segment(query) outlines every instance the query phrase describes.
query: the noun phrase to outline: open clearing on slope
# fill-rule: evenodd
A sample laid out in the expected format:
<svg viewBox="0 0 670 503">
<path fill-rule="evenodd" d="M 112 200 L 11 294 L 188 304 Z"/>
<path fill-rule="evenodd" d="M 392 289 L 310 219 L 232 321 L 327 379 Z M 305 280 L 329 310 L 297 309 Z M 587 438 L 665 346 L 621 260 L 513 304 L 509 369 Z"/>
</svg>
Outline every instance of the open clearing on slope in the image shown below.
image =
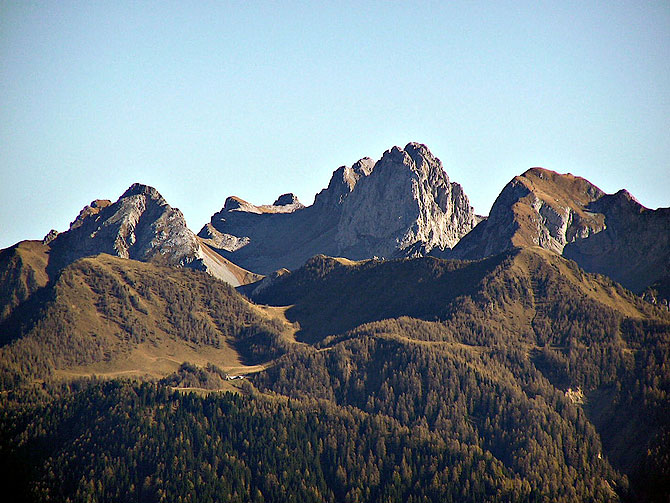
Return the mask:
<svg viewBox="0 0 670 503">
<path fill-rule="evenodd" d="M 247 374 L 260 371 L 268 367 L 269 363 L 250 366 L 242 364 L 238 353 L 230 347 L 218 348 L 192 344 L 180 340 L 168 339 L 163 341 L 141 343 L 127 354 L 108 362 L 98 362 L 93 364 L 73 367 L 55 371 L 57 377 L 68 379 L 79 377 L 95 376 L 106 378 L 124 377 L 145 378 L 162 378 L 176 371 L 183 362 L 189 362 L 201 367 L 205 366 L 210 363 L 233 375 Z"/>
<path fill-rule="evenodd" d="M 237 351 L 227 344 L 220 348 L 190 343 L 183 340 L 164 337 L 159 340 L 143 342 L 124 355 L 119 356 L 108 362 L 97 362 L 92 364 L 72 367 L 55 371 L 56 376 L 63 379 L 95 376 L 105 378 L 127 377 L 138 378 L 161 378 L 177 371 L 182 363 L 188 362 L 204 368 L 209 362 L 231 375 L 246 375 L 264 370 L 274 363 L 270 361 L 256 365 L 245 365 Z M 296 341 L 295 336 L 300 327 L 298 323 L 291 323 L 285 316 L 286 310 L 291 306 L 272 307 L 274 306 L 252 305 L 261 316 L 282 322 L 285 328 L 282 337 L 285 341 L 296 344 L 305 344 Z"/>
</svg>

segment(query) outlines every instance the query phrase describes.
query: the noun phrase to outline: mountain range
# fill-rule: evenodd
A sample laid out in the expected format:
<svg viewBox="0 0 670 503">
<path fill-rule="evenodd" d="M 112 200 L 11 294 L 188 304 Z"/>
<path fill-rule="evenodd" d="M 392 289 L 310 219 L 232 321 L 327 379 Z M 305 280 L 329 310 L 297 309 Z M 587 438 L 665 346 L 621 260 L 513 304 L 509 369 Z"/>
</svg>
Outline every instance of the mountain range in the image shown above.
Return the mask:
<svg viewBox="0 0 670 503">
<path fill-rule="evenodd" d="M 197 235 L 154 188 L 135 183 L 115 202 L 97 199 L 83 209 L 64 233 L 50 232 L 43 241 L 23 241 L 0 252 L 0 474 L 24 501 L 184 501 L 666 501 L 670 494 L 670 316 L 668 310 L 670 258 L 670 208 L 646 209 L 624 190 L 608 195 L 584 178 L 533 167 L 505 185 L 486 218 L 475 214 L 462 187 L 448 178 L 441 162 L 424 145 L 412 143 L 388 150 L 377 163 L 368 157 L 337 169 L 310 207 L 285 193 L 270 205 L 254 205 L 232 195 Z"/>
</svg>

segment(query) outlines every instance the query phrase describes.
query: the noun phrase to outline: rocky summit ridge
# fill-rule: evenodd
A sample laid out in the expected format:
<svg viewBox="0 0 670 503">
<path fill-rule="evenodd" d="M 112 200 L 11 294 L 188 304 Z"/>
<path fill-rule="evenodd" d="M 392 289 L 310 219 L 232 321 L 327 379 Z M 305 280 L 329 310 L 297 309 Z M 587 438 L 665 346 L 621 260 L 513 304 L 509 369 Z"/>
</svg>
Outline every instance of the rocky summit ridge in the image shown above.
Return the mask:
<svg viewBox="0 0 670 503">
<path fill-rule="evenodd" d="M 115 203 L 105 200 L 96 200 L 82 209 L 79 215 L 71 224 L 69 230 L 56 236 L 51 242 L 52 254 L 56 259 L 55 265 L 60 267 L 82 257 L 103 253 L 143 261 L 157 260 L 167 264 L 184 266 L 197 262 L 199 249 L 196 238 L 188 228 L 181 211 L 170 206 L 155 188 L 135 182 Z"/>
<path fill-rule="evenodd" d="M 99 198 L 83 208 L 68 230 L 62 233 L 50 232 L 42 243 L 49 248 L 48 272 L 52 275 L 79 258 L 105 253 L 123 258 L 202 270 L 236 286 L 243 283 L 246 272 L 231 264 L 208 248 L 188 227 L 181 211 L 170 206 L 155 188 L 136 182 L 128 188 L 115 203 Z"/>
<path fill-rule="evenodd" d="M 609 195 L 584 178 L 535 167 L 514 178 L 502 189 L 487 218 L 476 216 L 461 185 L 450 180 L 440 160 L 422 143 L 408 143 L 404 148 L 392 147 L 377 162 L 366 156 L 350 166 L 340 166 L 333 173 L 326 188 L 318 192 L 312 205 L 304 206 L 292 192 L 280 195 L 272 204 L 256 205 L 235 196 L 228 196 L 222 209 L 195 236 L 179 210 L 170 206 L 156 189 L 136 182 L 115 202 L 98 198 L 83 208 L 65 233 L 50 232 L 41 243 L 6 249 L 0 262 L 10 264 L 11 272 L 0 278 L 0 286 L 18 277 L 27 295 L 43 286 L 45 275 L 53 278 L 60 270 L 80 258 L 105 253 L 124 258 L 203 270 L 237 287 L 252 282 L 283 268 L 296 270 L 312 257 L 320 254 L 354 260 L 422 256 L 474 260 L 492 256 L 514 248 L 541 247 L 573 260 L 586 271 L 604 274 L 639 294 L 650 287 L 649 296 L 664 298 L 670 270 L 670 208 L 647 209 L 625 190 Z M 7 305 L 14 305 L 21 300 L 8 297 Z"/>
<path fill-rule="evenodd" d="M 354 260 L 375 257 L 392 257 L 425 254 L 434 249 L 444 250 L 453 246 L 476 225 L 479 220 L 461 186 L 449 180 L 440 160 L 432 154 L 426 146 L 418 143 L 409 143 L 403 149 L 396 147 L 388 150 L 376 164 L 369 158 L 363 158 L 351 166 L 343 166 L 335 170 L 326 189 L 317 194 L 313 205 L 305 207 L 290 199 L 291 195 L 283 196 L 271 206 L 255 206 L 235 197 L 229 197 L 223 207 L 200 232 L 199 236 L 225 257 L 247 269 L 267 274 L 282 267 L 297 268 L 315 254 L 343 256 Z M 289 205 L 279 205 L 280 201 L 290 201 Z"/>
<path fill-rule="evenodd" d="M 670 268 L 670 207 L 651 210 L 643 206 L 625 190 L 612 194 L 607 194 L 585 179 L 569 174 L 561 174 L 542 168 L 533 168 L 513 178 L 504 188 L 492 206 L 489 216 L 467 235 L 447 254 L 448 258 L 477 259 L 497 254 L 513 248 L 538 246 L 555 252 L 575 261 L 585 270 L 607 275 L 634 291 L 640 291 L 663 277 Z"/>
</svg>

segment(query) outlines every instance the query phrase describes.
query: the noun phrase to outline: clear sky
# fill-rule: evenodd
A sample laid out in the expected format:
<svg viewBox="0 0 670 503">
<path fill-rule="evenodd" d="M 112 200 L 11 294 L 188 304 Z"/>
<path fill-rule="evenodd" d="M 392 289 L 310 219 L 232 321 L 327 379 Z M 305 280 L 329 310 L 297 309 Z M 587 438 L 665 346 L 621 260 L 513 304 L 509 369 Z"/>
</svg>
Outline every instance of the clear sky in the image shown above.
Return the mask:
<svg viewBox="0 0 670 503">
<path fill-rule="evenodd" d="M 424 142 L 442 161 L 451 180 L 461 183 L 478 213 L 487 214 L 497 194 L 512 177 L 535 165 L 583 176 L 609 193 L 625 187 L 647 207 L 670 206 L 670 1 L 364 2 L 253 2 L 134 2 L 0 1 L 0 249 L 23 239 L 40 239 L 51 229 L 66 230 L 81 208 L 97 197 L 115 200 L 136 180 L 156 187 L 172 206 L 180 208 L 196 233 L 232 194 L 257 204 L 272 203 L 280 193 L 293 192 L 307 205 L 328 182 L 333 169 L 366 156 L 378 159 L 386 149 L 412 141 Z"/>
</svg>

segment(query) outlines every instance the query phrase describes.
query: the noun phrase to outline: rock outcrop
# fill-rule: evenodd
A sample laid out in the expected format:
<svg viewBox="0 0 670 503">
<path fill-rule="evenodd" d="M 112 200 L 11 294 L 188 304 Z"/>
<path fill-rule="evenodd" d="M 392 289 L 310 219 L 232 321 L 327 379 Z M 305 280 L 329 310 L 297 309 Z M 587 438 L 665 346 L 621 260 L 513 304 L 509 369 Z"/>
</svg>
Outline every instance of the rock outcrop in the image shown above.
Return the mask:
<svg viewBox="0 0 670 503">
<path fill-rule="evenodd" d="M 170 206 L 155 188 L 140 184 L 134 184 L 114 203 L 108 200 L 96 200 L 85 207 L 71 224 L 68 231 L 54 235 L 50 233 L 48 243 L 50 249 L 49 270 L 51 274 L 80 258 L 105 253 L 124 258 L 203 270 L 236 286 L 242 283 L 248 271 L 238 271 L 234 266 L 208 248 L 207 243 L 201 243 L 188 227 L 181 211 Z M 252 275 L 253 280 L 259 279 Z"/>
<path fill-rule="evenodd" d="M 103 253 L 143 261 L 156 261 L 170 265 L 185 266 L 196 263 L 199 258 L 199 247 L 196 237 L 188 228 L 181 212 L 177 209 L 170 206 L 155 188 L 140 184 L 133 184 L 115 203 L 105 200 L 96 200 L 82 210 L 77 218 L 72 222 L 68 231 L 59 234 L 50 244 L 55 262 L 52 264 L 60 268 L 82 257 Z"/>
<path fill-rule="evenodd" d="M 586 180 L 569 174 L 563 175 L 541 168 L 532 168 L 509 182 L 504 188 L 492 206 L 489 216 L 455 246 L 450 256 L 457 258 L 475 259 L 495 254 L 516 247 L 538 246 L 561 253 L 566 244 L 578 237 L 584 237 L 602 230 L 604 226 L 603 216 L 591 213 L 586 210 L 587 205 L 605 195 L 600 189 Z"/>
<path fill-rule="evenodd" d="M 605 227 L 602 232 L 578 238 L 565 246 L 562 255 L 575 261 L 587 271 L 605 274 L 633 291 L 638 292 L 668 276 L 670 269 L 670 208 L 649 209 L 644 207 L 624 189 L 612 195 L 606 195 L 589 205 L 587 210 L 604 217 Z"/>
<path fill-rule="evenodd" d="M 370 175 L 360 180 L 355 189 L 344 203 L 337 231 L 337 244 L 342 256 L 357 259 L 376 256 L 390 257 L 406 250 L 421 248 L 421 254 L 429 252 L 434 248 L 442 250 L 453 247 L 477 222 L 474 212 L 460 185 L 449 181 L 440 161 L 423 144 L 411 143 L 403 149 L 395 147 L 385 153 Z"/>
<path fill-rule="evenodd" d="M 476 259 L 496 254 L 515 247 L 539 246 L 574 260 L 587 271 L 605 274 L 634 291 L 639 291 L 661 277 L 670 266 L 670 209 L 649 210 L 641 205 L 624 190 L 610 196 L 585 179 L 568 174 L 561 174 L 541 168 L 533 168 L 512 180 L 502 191 L 492 207 L 489 217 L 459 242 L 447 256 L 451 258 Z"/>
<path fill-rule="evenodd" d="M 396 147 L 386 152 L 376 164 L 369 158 L 363 158 L 350 167 L 343 166 L 334 171 L 327 188 L 318 193 L 312 206 L 303 207 L 289 194 L 280 197 L 273 205 L 255 206 L 236 197 L 229 197 L 222 208 L 200 232 L 199 236 L 225 257 L 245 268 L 267 274 L 282 267 L 297 268 L 309 258 L 317 254 L 345 257 L 356 260 L 374 257 L 392 257 L 424 254 L 434 249 L 443 250 L 451 247 L 477 224 L 478 219 L 460 185 L 449 181 L 441 163 L 423 144 L 410 143 L 403 149 Z"/>
</svg>

